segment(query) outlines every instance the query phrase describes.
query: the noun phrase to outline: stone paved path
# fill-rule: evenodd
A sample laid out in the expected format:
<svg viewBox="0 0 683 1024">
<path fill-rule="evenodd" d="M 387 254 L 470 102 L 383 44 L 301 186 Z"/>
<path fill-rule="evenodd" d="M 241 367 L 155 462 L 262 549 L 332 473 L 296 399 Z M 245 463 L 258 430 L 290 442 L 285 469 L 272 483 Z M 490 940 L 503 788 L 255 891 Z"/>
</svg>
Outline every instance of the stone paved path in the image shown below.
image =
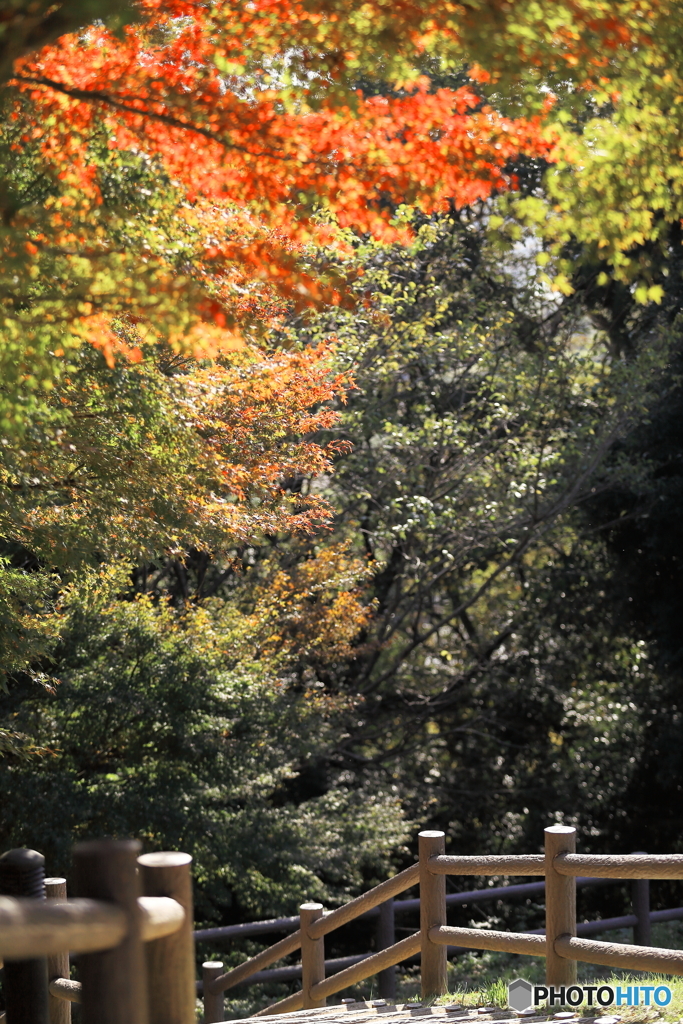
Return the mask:
<svg viewBox="0 0 683 1024">
<path fill-rule="evenodd" d="M 522 1024 L 541 1024 L 546 1021 L 552 1024 L 618 1024 L 620 1017 L 602 1012 L 591 1017 L 566 1012 L 553 1014 L 517 1014 L 512 1011 L 489 1007 L 473 1008 L 456 1004 L 430 1006 L 417 1003 L 391 1004 L 383 1000 L 359 1001 L 348 1000 L 339 1004 L 317 1009 L 296 1011 L 278 1015 L 270 1015 L 262 1018 L 275 1024 L 355 1024 L 380 1024 L 377 1018 L 382 1017 L 382 1024 L 405 1024 L 413 1018 L 431 1018 L 435 1024 L 500 1024 L 509 1024 L 513 1021 L 518 1021 Z M 254 1017 L 241 1021 L 233 1021 L 229 1024 L 254 1024 Z"/>
</svg>

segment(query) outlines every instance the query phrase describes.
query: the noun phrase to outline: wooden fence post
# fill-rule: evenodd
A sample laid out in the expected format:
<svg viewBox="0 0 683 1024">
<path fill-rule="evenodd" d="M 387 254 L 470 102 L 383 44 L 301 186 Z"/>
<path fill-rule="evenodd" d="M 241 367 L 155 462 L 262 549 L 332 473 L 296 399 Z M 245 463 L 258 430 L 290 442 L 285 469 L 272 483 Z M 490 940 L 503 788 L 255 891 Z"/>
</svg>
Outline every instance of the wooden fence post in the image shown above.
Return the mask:
<svg viewBox="0 0 683 1024">
<path fill-rule="evenodd" d="M 224 1020 L 224 996 L 223 991 L 214 993 L 211 989 L 211 982 L 223 973 L 223 963 L 216 961 L 203 962 L 202 969 L 204 1016 L 204 1024 L 213 1024 Z"/>
<path fill-rule="evenodd" d="M 50 1024 L 71 1024 L 71 1002 L 49 995 L 48 999 L 49 1019 Z M 48 978 L 48 983 L 57 978 L 70 979 L 69 952 L 65 951 L 56 955 L 47 958 Z M 67 897 L 66 880 L 62 878 L 53 877 L 45 879 L 45 885 L 46 897 L 63 903 Z"/>
<path fill-rule="evenodd" d="M 429 938 L 429 928 L 446 924 L 446 899 L 445 875 L 435 874 L 430 871 L 428 861 L 431 856 L 445 854 L 445 832 L 428 830 L 419 833 L 420 897 L 421 965 L 421 980 L 422 996 L 426 998 L 441 996 L 447 992 L 447 949 L 445 945 L 433 943 Z"/>
<path fill-rule="evenodd" d="M 192 856 L 179 852 L 159 852 L 142 855 L 138 859 L 144 896 L 168 897 L 177 901 L 185 910 L 185 920 L 180 929 L 174 934 L 145 943 L 150 1024 L 196 1024 L 195 1001 L 196 997 L 194 956 L 192 880 L 190 870 Z"/>
<path fill-rule="evenodd" d="M 136 841 L 97 840 L 78 844 L 73 853 L 76 895 L 81 897 L 110 901 L 119 906 L 127 916 L 128 934 L 117 947 L 97 953 L 83 954 L 79 957 L 79 971 L 82 983 L 81 1017 L 83 1024 L 148 1024 L 148 1014 L 145 957 L 141 933 L 141 915 L 138 902 L 140 887 L 136 864 L 141 844 Z"/>
<path fill-rule="evenodd" d="M 651 945 L 650 899 L 650 883 L 648 879 L 633 879 L 632 884 L 632 902 L 633 914 L 637 917 L 637 922 L 633 929 L 633 940 L 635 945 L 646 946 Z M 646 851 L 633 851 L 637 854 L 644 854 Z"/>
<path fill-rule="evenodd" d="M 4 964 L 4 982 L 3 989 L 6 1007 L 6 1024 L 49 1024 L 47 962 L 45 958 L 20 960 L 6 960 Z M 0 895 L 45 899 L 44 868 L 44 857 L 36 851 L 25 849 L 14 849 L 0 856 Z"/>
<path fill-rule="evenodd" d="M 325 980 L 325 961 L 324 936 L 316 939 L 311 938 L 308 933 L 308 927 L 315 921 L 323 916 L 323 905 L 318 903 L 307 903 L 300 906 L 301 951 L 302 975 L 303 1008 L 308 1009 L 326 1006 L 326 1000 L 313 995 L 312 990 L 313 986 Z"/>
<path fill-rule="evenodd" d="M 559 874 L 554 868 L 553 861 L 558 854 L 576 852 L 576 828 L 557 824 L 545 829 L 546 935 L 546 984 L 557 987 L 577 984 L 577 963 L 560 956 L 554 950 L 555 940 L 564 935 L 576 936 L 576 878 Z"/>
<path fill-rule="evenodd" d="M 389 948 L 395 943 L 395 925 L 394 898 L 390 899 L 379 905 L 379 914 L 376 937 L 377 952 Z M 396 968 L 392 966 L 378 973 L 378 989 L 380 997 L 396 1001 Z"/>
</svg>

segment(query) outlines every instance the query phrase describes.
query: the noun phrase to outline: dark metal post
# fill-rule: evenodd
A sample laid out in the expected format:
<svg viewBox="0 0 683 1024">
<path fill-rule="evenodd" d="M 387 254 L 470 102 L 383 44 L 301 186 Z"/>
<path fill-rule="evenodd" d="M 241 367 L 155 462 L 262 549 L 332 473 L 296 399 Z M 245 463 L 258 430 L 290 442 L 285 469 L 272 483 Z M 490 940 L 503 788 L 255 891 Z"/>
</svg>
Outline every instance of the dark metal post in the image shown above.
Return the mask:
<svg viewBox="0 0 683 1024">
<path fill-rule="evenodd" d="M 648 879 L 634 879 L 632 883 L 632 900 L 633 914 L 637 917 L 637 922 L 634 926 L 633 933 L 634 944 L 642 946 L 651 946 L 650 897 L 650 883 Z M 638 853 L 644 853 L 644 851 L 634 851 Z"/>
<path fill-rule="evenodd" d="M 395 928 L 394 899 L 390 899 L 379 905 L 379 916 L 376 933 L 376 948 L 378 952 L 394 945 L 395 941 Z M 392 966 L 378 973 L 379 991 L 379 997 L 395 1001 L 396 997 L 396 968 Z"/>
<path fill-rule="evenodd" d="M 25 960 L 4 960 L 4 995 L 6 1007 L 6 1024 L 49 1024 L 47 959 L 40 958 Z M 25 849 L 14 849 L 0 856 L 0 895 L 16 897 L 45 899 L 44 857 L 36 851 Z"/>
</svg>

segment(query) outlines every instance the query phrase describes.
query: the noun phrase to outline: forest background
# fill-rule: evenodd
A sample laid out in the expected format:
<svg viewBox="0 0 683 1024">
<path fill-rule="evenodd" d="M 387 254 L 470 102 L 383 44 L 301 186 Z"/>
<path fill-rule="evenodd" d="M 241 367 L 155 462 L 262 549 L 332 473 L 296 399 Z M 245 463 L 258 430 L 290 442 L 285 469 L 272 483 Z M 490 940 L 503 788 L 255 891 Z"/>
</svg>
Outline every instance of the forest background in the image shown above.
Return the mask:
<svg viewBox="0 0 683 1024">
<path fill-rule="evenodd" d="M 303 898 L 338 903 L 406 863 L 417 827 L 443 827 L 450 847 L 464 853 L 535 850 L 549 821 L 576 823 L 584 850 L 679 851 L 683 744 L 681 695 L 682 239 L 680 5 L 652 0 L 482 0 L 465 4 L 254 0 L 29 3 L 15 0 L 2 9 L 0 465 L 1 831 L 3 848 L 32 845 L 45 853 L 51 873 L 68 872 L 71 844 L 92 835 L 137 836 L 148 849 L 181 848 L 195 857 L 198 922 L 219 924 L 294 912 Z"/>
</svg>

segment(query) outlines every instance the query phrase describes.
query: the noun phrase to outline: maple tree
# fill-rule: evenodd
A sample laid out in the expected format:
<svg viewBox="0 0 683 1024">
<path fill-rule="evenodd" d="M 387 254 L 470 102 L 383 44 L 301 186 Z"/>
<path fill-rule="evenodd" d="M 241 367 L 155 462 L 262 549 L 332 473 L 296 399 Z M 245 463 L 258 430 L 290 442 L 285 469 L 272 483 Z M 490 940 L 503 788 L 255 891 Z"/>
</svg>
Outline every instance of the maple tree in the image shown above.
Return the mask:
<svg viewBox="0 0 683 1024">
<path fill-rule="evenodd" d="M 296 3 L 291 0 L 198 4 L 185 0 L 139 2 L 134 11 L 112 3 L 102 8 L 105 21 L 87 24 L 91 9 L 74 1 L 57 8 L 14 3 L 1 23 L 9 84 L 4 93 L 3 161 L 2 408 L 4 429 L 10 439 L 30 422 L 49 422 L 55 411 L 50 391 L 58 383 L 58 408 L 74 411 L 69 362 L 86 340 L 102 352 L 109 364 L 153 360 L 159 344 L 217 359 L 212 370 L 194 370 L 184 382 L 196 396 L 200 374 L 227 391 L 242 359 L 269 366 L 259 340 L 295 304 L 340 303 L 349 232 L 361 232 L 386 243 L 410 237 L 400 211 L 407 207 L 429 212 L 482 199 L 516 186 L 509 160 L 524 154 L 557 162 L 546 180 L 553 212 L 541 195 L 525 195 L 513 209 L 530 223 L 546 219 L 557 237 L 544 256 L 562 257 L 561 245 L 576 235 L 618 264 L 620 255 L 654 220 L 647 204 L 610 207 L 611 242 L 575 209 L 593 201 L 603 185 L 594 161 L 577 156 L 590 187 L 566 188 L 570 144 L 591 148 L 598 127 L 619 139 L 639 96 L 673 97 L 678 81 L 669 68 L 676 13 L 665 3 L 627 0 L 611 6 L 597 0 L 573 0 L 562 5 L 486 2 L 471 4 Z M 245 466 L 231 469 L 244 527 L 263 525 L 248 489 L 263 487 L 280 501 L 288 458 L 252 459 L 233 419 L 231 444 L 245 449 Z M 322 397 L 311 382 L 316 353 L 305 351 L 285 383 L 299 411 Z M 21 447 L 23 466 L 7 462 L 8 478 L 21 494 L 44 487 L 34 451 Z M 140 514 L 138 545 L 170 543 L 167 532 Z M 613 107 L 578 130 L 576 117 L 587 98 Z M 438 73 L 468 66 L 467 85 L 438 87 Z M 333 248 L 343 264 L 336 274 L 319 254 Z M 35 510 L 20 540 L 41 532 Z M 257 394 L 240 415 L 259 415 L 263 405 Z M 655 81 L 637 72 L 657 66 Z M 632 217 L 640 218 L 638 231 L 625 231 Z M 307 448 L 312 465 L 324 457 Z M 79 30 L 53 39 L 62 28 Z"/>
<path fill-rule="evenodd" d="M 363 36 L 366 12 L 341 22 L 333 13 L 322 19 L 296 4 L 193 4 L 140 3 L 137 22 L 116 35 L 103 24 L 93 24 L 17 61 L 8 94 L 4 136 L 8 166 L 4 202 L 4 261 L 13 282 L 4 304 L 6 349 L 30 379 L 33 360 L 48 381 L 56 370 L 51 353 L 88 340 L 110 352 L 121 348 L 110 318 L 123 312 L 135 317 L 141 339 L 162 336 L 173 344 L 213 353 L 234 335 L 272 322 L 284 302 L 339 302 L 339 283 L 307 264 L 310 244 L 344 247 L 344 229 L 368 232 L 381 239 L 407 237 L 406 228 L 392 221 L 398 207 L 409 203 L 429 211 L 452 201 L 462 205 L 515 183 L 505 171 L 507 160 L 521 152 L 547 152 L 536 121 L 501 117 L 469 86 L 432 90 L 423 76 L 393 95 L 367 95 L 330 86 L 342 64 L 355 74 L 357 61 L 328 47 Z M 124 248 L 114 243 L 117 228 L 102 191 L 101 172 L 118 154 L 131 154 L 167 182 L 165 207 L 173 211 L 172 230 L 153 231 L 141 223 Z M 27 163 L 41 183 L 52 185 L 49 195 L 37 196 L 26 176 Z M 312 44 L 328 48 L 319 58 L 304 52 L 307 25 L 313 30 Z M 292 30 L 296 24 L 298 44 L 292 53 Z M 52 282 L 51 295 L 40 288 L 45 279 Z"/>
<path fill-rule="evenodd" d="M 554 259 L 555 286 L 568 287 L 563 245 L 576 238 L 625 279 L 645 271 L 627 252 L 645 238 L 661 239 L 681 211 L 676 150 L 680 85 L 676 61 L 681 26 L 676 7 L 662 0 L 572 0 L 562 4 L 482 0 L 476 3 L 310 3 L 287 0 L 201 4 L 147 0 L 132 11 L 114 3 L 102 9 L 105 22 L 88 25 L 89 7 L 75 2 L 51 9 L 16 2 L 2 24 L 8 54 L 49 39 L 57 26 L 81 28 L 15 62 L 6 143 L 14 155 L 31 145 L 40 176 L 61 182 L 56 194 L 42 204 L 6 176 L 4 254 L 13 284 L 11 302 L 5 302 L 5 347 L 28 380 L 57 373 L 50 352 L 86 337 L 110 350 L 117 345 L 107 317 L 122 308 L 177 344 L 208 344 L 202 323 L 252 330 L 282 311 L 282 301 L 339 301 L 339 280 L 329 280 L 306 256 L 310 243 L 344 246 L 344 227 L 386 240 L 408 236 L 393 216 L 404 204 L 428 211 L 466 203 L 515 186 L 507 161 L 521 153 L 548 158 L 555 164 L 546 177 L 548 196 L 527 196 L 507 208 L 549 239 L 543 260 Z M 114 253 L 97 170 L 115 151 L 136 155 L 167 176 L 177 238 L 164 233 Z M 469 66 L 469 83 L 440 89 L 424 75 Z M 40 305 L 34 281 L 47 277 L 63 282 L 57 304 Z M 17 295 L 31 306 L 31 313 L 17 317 Z M 652 281 L 641 297 L 660 298 Z M 52 322 L 58 322 L 61 344 L 54 343 Z"/>
<path fill-rule="evenodd" d="M 187 196 L 228 203 L 230 221 L 204 249 L 212 257 L 211 272 L 226 266 L 251 280 L 265 279 L 285 296 L 330 297 L 318 280 L 292 273 L 303 241 L 330 239 L 312 213 L 326 210 L 337 222 L 387 238 L 401 230 L 387 227 L 397 204 L 414 204 L 423 210 L 440 208 L 448 198 L 461 205 L 515 183 L 505 172 L 507 158 L 522 152 L 551 157 L 558 169 L 547 177 L 555 209 L 537 198 L 517 208 L 518 215 L 537 224 L 549 218 L 548 236 L 563 241 L 575 235 L 610 261 L 616 273 L 627 274 L 631 263 L 624 253 L 638 240 L 658 233 L 658 211 L 665 221 L 675 216 L 679 204 L 675 154 L 680 86 L 676 62 L 681 25 L 675 6 L 662 0 L 575 0 L 558 4 L 485 0 L 475 3 L 308 3 L 282 0 L 245 4 L 239 0 L 209 5 L 152 2 L 137 5 L 137 23 L 116 36 L 104 25 L 93 25 L 17 62 L 15 80 L 30 98 L 34 120 L 52 122 L 41 143 L 43 155 L 71 179 L 81 196 L 97 196 L 87 144 L 94 121 L 101 121 L 111 146 L 155 156 Z M 464 65 L 470 68 L 470 84 L 453 89 L 431 87 L 421 70 L 435 73 Z M 359 75 L 375 83 L 368 93 L 353 89 Z M 241 320 L 224 292 L 222 315 Z M 482 91 L 492 96 L 492 106 L 481 105 Z M 587 103 L 596 116 L 584 116 Z"/>
<path fill-rule="evenodd" d="M 655 270 L 658 258 L 647 251 L 648 244 L 665 254 L 671 245 L 671 230 L 683 217 L 683 175 L 679 153 L 683 111 L 683 81 L 680 60 L 683 26 L 680 4 L 667 0 L 514 0 L 478 0 L 453 6 L 446 45 L 447 58 L 466 61 L 484 94 L 492 97 L 500 109 L 512 114 L 544 111 L 543 121 L 554 142 L 551 164 L 537 192 L 502 203 L 501 220 L 510 215 L 505 229 L 509 238 L 520 239 L 524 225 L 543 239 L 544 247 L 538 262 L 550 268 L 553 286 L 569 294 L 578 256 L 599 265 L 603 285 L 611 279 L 635 285 L 638 302 L 662 301 L 664 287 Z"/>
<path fill-rule="evenodd" d="M 639 354 L 641 375 L 605 376 L 605 361 L 576 353 L 571 335 L 539 332 L 532 346 L 491 293 L 459 288 L 469 262 L 436 218 L 411 247 L 378 254 L 377 244 L 413 242 L 415 209 L 428 216 L 483 201 L 485 219 L 513 241 L 535 232 L 555 287 L 571 291 L 577 253 L 628 284 L 637 276 L 640 299 L 659 299 L 647 244 L 670 245 L 680 213 L 680 11 L 667 0 L 480 0 L 468 3 L 144 0 L 131 10 L 115 2 L 14 3 L 0 23 L 4 75 L 0 246 L 2 464 L 0 626 L 5 670 L 19 679 L 9 716 L 31 739 L 0 732 L 0 742 L 14 751 L 12 783 L 44 814 L 45 779 L 56 780 L 83 829 L 135 831 L 163 845 L 168 792 L 158 793 L 161 816 L 146 821 L 139 808 L 170 766 L 213 829 L 231 830 L 212 792 L 217 766 L 227 788 L 242 758 L 250 772 L 231 792 L 271 813 L 292 779 L 326 761 L 340 769 L 326 796 L 328 813 L 278 814 L 283 846 L 302 821 L 323 834 L 362 773 L 374 793 L 382 761 L 395 767 L 408 798 L 431 808 L 440 775 L 423 772 L 427 760 L 450 781 L 466 760 L 473 788 L 471 818 L 499 823 L 508 799 L 507 768 L 532 775 L 539 760 L 556 770 L 555 730 L 564 726 L 556 690 L 533 691 L 523 711 L 548 727 L 537 747 L 495 761 L 500 784 L 485 816 L 476 793 L 510 727 L 509 673 L 553 659 L 558 673 L 591 675 L 585 635 L 613 675 L 587 702 L 597 710 L 615 694 L 615 677 L 633 653 L 629 636 L 603 642 L 591 607 L 566 618 L 578 640 L 562 647 L 534 608 L 554 609 L 599 575 L 603 551 L 596 543 L 566 571 L 576 493 L 587 500 L 594 467 L 645 400 L 662 352 Z M 191 549 L 196 562 L 218 552 L 237 602 L 182 592 L 173 610 L 163 587 L 140 598 L 83 566 L 118 561 L 145 579 L 168 560 L 182 576 Z M 349 535 L 360 534 L 379 566 L 370 609 L 355 585 L 366 573 L 347 549 L 294 545 L 289 533 L 320 529 L 332 512 L 312 483 L 344 449 L 322 442 L 337 430 L 357 441 L 332 489 Z M 343 332 L 340 357 L 365 344 L 364 389 L 342 424 L 330 410 L 352 382 L 333 368 L 327 337 Z M 277 912 L 284 887 L 294 891 L 296 871 L 270 866 L 241 893 L 254 912 Z M 359 727 L 354 700 L 311 700 L 309 686 L 356 686 L 361 671 L 373 703 Z M 185 714 L 185 733 L 165 732 L 151 750 L 141 726 L 125 717 L 130 703 L 164 725 Z M 107 728 L 90 737 L 87 712 L 119 701 L 116 743 Z M 591 768 L 592 731 L 576 728 L 577 791 Z M 293 311 L 348 308 L 297 334 L 286 320 Z M 262 776 L 259 728 L 277 737 L 279 763 Z M 275 549 L 284 530 L 285 566 L 258 565 L 257 537 Z M 64 703 L 25 683 L 27 670 L 40 682 L 64 674 Z M 324 748 L 336 709 L 350 725 L 332 759 Z M 386 815 L 388 843 L 399 843 L 400 828 L 390 800 L 370 808 Z M 19 766 L 33 742 L 56 748 L 53 760 Z M 226 848 L 208 851 L 196 847 L 215 885 Z M 323 837 L 305 884 L 315 885 L 332 844 Z M 487 729 L 493 715 L 499 732 L 484 744 L 470 737 L 473 718 Z M 236 739 L 223 725 L 242 715 L 255 727 Z M 619 741 L 605 731 L 613 763 L 626 779 Z M 201 778 L 187 770 L 199 736 L 203 737 Z M 538 172 L 531 188 L 516 190 L 527 160 Z M 250 566 L 243 586 L 235 581 L 231 559 Z M 82 812 L 88 784 L 104 801 Z M 64 824 L 53 819 L 55 848 L 66 845 Z M 6 841 L 35 842 L 17 826 Z M 316 726 L 326 733 L 322 745 L 307 740 Z M 354 258 L 360 234 L 366 267 Z M 178 817 L 172 842 L 185 843 Z M 410 765 L 402 753 L 421 743 Z"/>
<path fill-rule="evenodd" d="M 286 489 L 286 480 L 302 473 L 328 472 L 337 445 L 322 445 L 307 439 L 312 432 L 334 422 L 337 414 L 326 405 L 344 384 L 344 375 L 330 373 L 328 349 L 322 346 L 305 354 L 281 352 L 257 361 L 249 351 L 234 356 L 230 365 L 200 364 L 162 349 L 138 364 L 122 359 L 109 368 L 100 353 L 86 345 L 75 357 L 67 375 L 45 399 L 45 410 L 17 442 L 5 437 L 0 448 L 0 520 L 6 564 L 0 576 L 3 593 L 0 633 L 4 650 L 3 676 L 27 669 L 57 635 L 47 611 L 49 595 L 62 575 L 79 571 L 86 565 L 120 557 L 151 558 L 163 550 L 181 555 L 190 548 L 219 551 L 257 535 L 287 530 L 308 532 L 328 521 L 331 509 L 319 495 L 302 495 Z"/>
<path fill-rule="evenodd" d="M 106 21 L 113 29 L 135 18 L 133 8 L 118 0 L 66 0 L 58 5 L 45 0 L 8 0 L 0 13 L 0 81 L 4 82 L 12 75 L 15 60 L 26 53 L 41 48 L 67 32 L 77 30 L 96 18 Z"/>
<path fill-rule="evenodd" d="M 0 300 L 2 311 L 0 417 L 5 495 L 3 531 L 11 550 L 28 550 L 43 566 L 33 579 L 38 610 L 49 588 L 50 574 L 85 558 L 216 547 L 258 531 L 319 526 L 325 518 L 324 502 L 287 493 L 283 480 L 327 467 L 330 455 L 305 439 L 328 415 L 320 406 L 350 384 L 345 378 L 325 378 L 323 349 L 273 355 L 263 337 L 293 307 L 344 302 L 343 282 L 349 231 L 366 233 L 380 240 L 408 238 L 408 226 L 395 217 L 406 202 L 428 210 L 454 202 L 464 204 L 515 184 L 505 168 L 511 155 L 547 151 L 536 122 L 502 117 L 468 86 L 432 90 L 423 76 L 392 95 L 364 95 L 341 81 L 361 66 L 338 44 L 364 36 L 366 13 L 342 22 L 332 13 L 322 20 L 298 5 L 249 4 L 140 3 L 132 14 L 112 3 L 101 11 L 106 18 L 52 41 L 55 30 L 89 17 L 88 4 L 49 8 L 16 3 L 2 23 L 6 53 L 15 56 L 41 41 L 49 44 L 18 58 L 3 93 Z M 28 665 L 30 651 L 44 651 L 28 625 L 25 601 L 8 599 L 9 671 Z M 318 56 L 291 46 L 293 25 L 308 24 Z M 342 259 L 334 272 L 319 255 L 326 246 Z M 89 363 L 88 347 L 102 354 L 107 365 Z"/>
</svg>

